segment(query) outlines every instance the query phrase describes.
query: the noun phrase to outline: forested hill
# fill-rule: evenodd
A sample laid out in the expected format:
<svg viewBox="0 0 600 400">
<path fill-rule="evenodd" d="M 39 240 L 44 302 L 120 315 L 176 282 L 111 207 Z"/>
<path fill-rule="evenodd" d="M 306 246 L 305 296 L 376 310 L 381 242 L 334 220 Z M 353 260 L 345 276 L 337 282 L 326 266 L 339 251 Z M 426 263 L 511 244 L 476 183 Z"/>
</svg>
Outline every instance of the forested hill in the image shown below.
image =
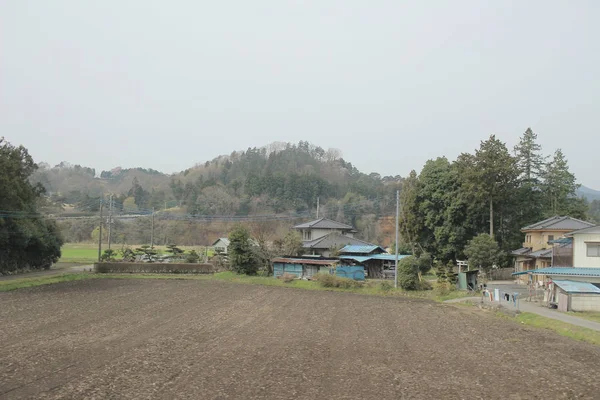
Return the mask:
<svg viewBox="0 0 600 400">
<path fill-rule="evenodd" d="M 113 194 L 116 208 L 124 212 L 177 207 L 191 215 L 221 215 L 225 216 L 279 213 L 315 213 L 318 198 L 322 215 L 360 225 L 357 216 L 372 218 L 393 214 L 395 190 L 399 188 L 401 180 L 399 176 L 383 177 L 375 173 L 367 175 L 343 159 L 339 150 L 322 148 L 302 141 L 297 144 L 285 143 L 275 143 L 265 147 L 236 151 L 226 156 L 221 156 L 173 175 L 169 175 L 150 169 L 115 169 L 98 173 L 91 168 L 63 163 L 53 167 L 42 163 L 32 179 L 45 187 L 53 203 L 67 209 L 71 204 L 77 212 L 96 211 L 102 195 Z"/>
</svg>

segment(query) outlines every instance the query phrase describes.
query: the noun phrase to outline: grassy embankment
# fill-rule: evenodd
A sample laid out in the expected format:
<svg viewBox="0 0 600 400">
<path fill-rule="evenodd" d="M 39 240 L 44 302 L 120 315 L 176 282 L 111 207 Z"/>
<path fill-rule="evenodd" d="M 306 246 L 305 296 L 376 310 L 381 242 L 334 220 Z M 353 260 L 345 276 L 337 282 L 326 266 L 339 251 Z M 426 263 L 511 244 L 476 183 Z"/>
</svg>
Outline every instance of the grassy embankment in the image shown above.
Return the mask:
<svg viewBox="0 0 600 400">
<path fill-rule="evenodd" d="M 316 281 L 296 280 L 287 283 L 281 280 L 272 277 L 239 275 L 232 272 L 222 272 L 211 275 L 181 275 L 175 274 L 171 275 L 161 274 L 92 274 L 88 273 L 56 275 L 47 277 L 24 278 L 10 281 L 0 281 L 0 291 L 14 290 L 23 287 L 29 287 L 74 280 L 96 278 L 133 279 L 187 279 L 223 281 L 240 284 L 249 284 L 313 290 L 344 292 L 359 294 L 392 297 L 409 297 L 443 301 L 450 299 L 464 297 L 471 294 L 461 291 L 442 291 L 438 290 L 416 291 L 407 291 L 392 288 L 393 282 L 374 280 L 368 281 L 359 287 L 346 288 L 338 287 L 325 287 Z"/>
<path fill-rule="evenodd" d="M 537 328 L 550 330 L 555 332 L 562 336 L 568 337 L 576 340 L 585 342 L 600 346 L 600 332 L 595 330 L 590 329 L 574 325 L 528 312 L 518 314 L 516 317 L 511 317 L 501 313 L 497 313 L 498 317 L 511 320 L 525 325 Z"/>
<path fill-rule="evenodd" d="M 71 274 L 67 274 L 46 276 L 25 278 L 15 279 L 0 281 L 0 292 L 4 292 L 24 288 L 34 287 L 43 285 L 87 279 L 92 279 L 97 277 L 97 275 L 89 273 L 75 273 Z"/>
</svg>

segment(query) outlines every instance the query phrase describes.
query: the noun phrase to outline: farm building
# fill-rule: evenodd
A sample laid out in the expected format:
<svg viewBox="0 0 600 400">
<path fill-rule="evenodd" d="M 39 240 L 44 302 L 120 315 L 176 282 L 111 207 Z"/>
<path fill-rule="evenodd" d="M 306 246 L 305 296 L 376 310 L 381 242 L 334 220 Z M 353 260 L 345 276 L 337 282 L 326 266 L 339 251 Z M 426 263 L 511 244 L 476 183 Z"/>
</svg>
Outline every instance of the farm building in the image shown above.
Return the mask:
<svg viewBox="0 0 600 400">
<path fill-rule="evenodd" d="M 274 276 L 278 277 L 284 274 L 284 273 L 293 274 L 302 279 L 310 278 L 320 272 L 324 272 L 329 273 L 331 268 L 335 267 L 340 262 L 336 259 L 310 258 L 276 258 L 272 260 L 273 266 Z"/>
<path fill-rule="evenodd" d="M 216 253 L 227 254 L 229 245 L 230 245 L 230 240 L 227 238 L 218 238 L 212 245 L 213 249 Z"/>
<path fill-rule="evenodd" d="M 554 280 L 549 284 L 548 303 L 552 305 L 556 305 L 559 311 L 600 311 L 600 288 L 593 284 L 586 282 L 581 282 L 566 280 Z"/>
<path fill-rule="evenodd" d="M 395 266 L 395 256 L 386 252 L 382 247 L 375 245 L 347 245 L 341 249 L 339 257 L 344 265 L 363 265 L 369 278 L 383 278 L 386 270 L 392 270 Z M 398 255 L 399 260 L 408 256 L 404 255 Z"/>
</svg>

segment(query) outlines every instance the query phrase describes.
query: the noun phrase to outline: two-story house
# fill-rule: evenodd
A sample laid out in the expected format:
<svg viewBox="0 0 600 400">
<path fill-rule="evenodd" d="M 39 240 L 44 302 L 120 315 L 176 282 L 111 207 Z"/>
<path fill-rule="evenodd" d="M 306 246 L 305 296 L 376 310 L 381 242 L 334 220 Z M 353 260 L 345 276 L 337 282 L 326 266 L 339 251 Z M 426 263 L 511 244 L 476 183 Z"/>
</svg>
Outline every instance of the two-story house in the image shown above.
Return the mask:
<svg viewBox="0 0 600 400">
<path fill-rule="evenodd" d="M 525 236 L 523 247 L 511 253 L 515 258 L 515 272 L 520 272 L 544 268 L 552 266 L 553 248 L 553 243 L 558 239 L 573 231 L 592 227 L 593 224 L 570 217 L 566 216 L 556 216 L 527 226 L 521 229 Z M 525 276 L 520 277 L 524 280 L 528 278 Z"/>
<path fill-rule="evenodd" d="M 372 245 L 372 244 L 353 237 L 356 231 L 352 226 L 325 218 L 321 218 L 316 220 L 294 226 L 293 229 L 298 231 L 301 235 L 303 242 L 303 247 L 308 254 L 319 255 L 326 257 L 330 257 L 336 251 L 347 245 Z"/>
</svg>

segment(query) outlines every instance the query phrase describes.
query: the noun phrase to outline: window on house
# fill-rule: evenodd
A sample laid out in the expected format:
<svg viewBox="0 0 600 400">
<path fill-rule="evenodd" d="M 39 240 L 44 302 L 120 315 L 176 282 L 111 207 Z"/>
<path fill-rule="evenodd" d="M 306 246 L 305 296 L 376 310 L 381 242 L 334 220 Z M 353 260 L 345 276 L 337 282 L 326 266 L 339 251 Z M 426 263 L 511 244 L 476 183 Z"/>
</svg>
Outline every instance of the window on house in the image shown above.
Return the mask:
<svg viewBox="0 0 600 400">
<path fill-rule="evenodd" d="M 548 242 L 553 241 L 554 239 L 554 235 L 548 235 Z"/>
<path fill-rule="evenodd" d="M 309 230 L 307 231 L 303 231 L 303 239 L 306 240 L 311 240 L 312 236 L 311 231 Z"/>
<path fill-rule="evenodd" d="M 600 243 L 587 243 L 587 257 L 600 257 Z"/>
</svg>

